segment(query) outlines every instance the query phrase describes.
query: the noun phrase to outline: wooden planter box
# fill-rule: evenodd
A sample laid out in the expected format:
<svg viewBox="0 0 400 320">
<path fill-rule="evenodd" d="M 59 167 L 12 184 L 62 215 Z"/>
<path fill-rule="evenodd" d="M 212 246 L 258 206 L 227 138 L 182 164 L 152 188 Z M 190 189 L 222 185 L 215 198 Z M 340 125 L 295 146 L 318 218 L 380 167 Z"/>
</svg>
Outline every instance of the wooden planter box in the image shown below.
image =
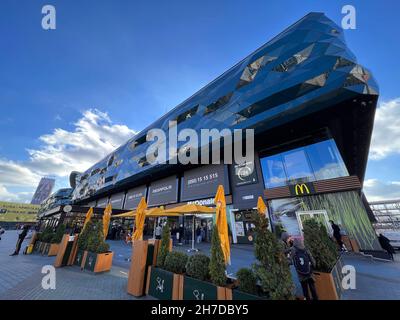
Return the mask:
<svg viewBox="0 0 400 320">
<path fill-rule="evenodd" d="M 77 250 L 74 260 L 74 262 L 73 264 L 82 268 L 83 270 L 83 266 L 85 265 L 86 256 L 85 251 L 81 250 Z"/>
<path fill-rule="evenodd" d="M 212 283 L 199 280 L 186 276 L 184 276 L 183 283 L 183 300 L 227 300 L 227 288 L 223 287 L 216 286 Z"/>
<path fill-rule="evenodd" d="M 183 275 L 177 274 L 155 267 L 149 266 L 148 268 L 146 290 L 146 294 L 151 296 L 160 300 L 182 300 L 183 290 Z"/>
<path fill-rule="evenodd" d="M 319 300 L 339 300 L 341 296 L 342 291 L 342 287 L 341 283 L 343 278 L 342 271 L 341 273 L 343 264 L 341 259 L 339 258 L 337 262 L 330 273 L 320 272 L 314 272 L 315 281 L 315 285 L 317 293 Z"/>
<path fill-rule="evenodd" d="M 55 243 L 51 243 L 48 252 L 48 256 L 56 256 L 58 252 L 59 248 L 59 244 Z"/>
<path fill-rule="evenodd" d="M 46 255 L 46 256 L 48 255 L 51 244 L 52 243 L 43 243 L 42 245 L 42 249 L 41 251 L 42 255 Z"/>
<path fill-rule="evenodd" d="M 36 241 L 34 245 L 33 252 L 35 253 L 39 253 L 40 251 L 41 244 L 42 242 L 40 241 Z"/>
<path fill-rule="evenodd" d="M 109 252 L 99 254 L 86 251 L 85 252 L 84 266 L 83 269 L 97 273 L 110 271 L 112 266 L 113 252 L 109 251 Z"/>
</svg>

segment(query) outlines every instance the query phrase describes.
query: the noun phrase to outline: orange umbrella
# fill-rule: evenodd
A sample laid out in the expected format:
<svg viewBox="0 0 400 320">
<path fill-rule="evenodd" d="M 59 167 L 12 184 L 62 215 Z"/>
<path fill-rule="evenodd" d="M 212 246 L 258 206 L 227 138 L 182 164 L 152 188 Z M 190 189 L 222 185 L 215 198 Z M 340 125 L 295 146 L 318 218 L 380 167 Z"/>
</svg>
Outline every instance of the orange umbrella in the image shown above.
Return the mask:
<svg viewBox="0 0 400 320">
<path fill-rule="evenodd" d="M 143 231 L 146 214 L 147 203 L 146 202 L 144 197 L 142 197 L 136 211 L 135 227 L 136 227 L 133 237 L 133 241 L 136 240 L 141 240 L 143 237 Z"/>
<path fill-rule="evenodd" d="M 259 213 L 260 214 L 266 216 L 267 207 L 266 206 L 261 196 L 258 197 L 257 205 L 257 209 Z"/>
<path fill-rule="evenodd" d="M 226 203 L 224 189 L 222 185 L 219 185 L 217 191 L 214 201 L 216 205 L 216 225 L 220 236 L 221 246 L 224 256 L 225 263 L 228 263 L 230 260 L 230 247 L 228 229 L 227 219 L 226 212 Z"/>
<path fill-rule="evenodd" d="M 85 218 L 84 225 L 82 229 L 83 230 L 88 222 L 90 221 L 92 216 L 93 216 L 93 209 L 91 206 L 87 213 Z"/>
<path fill-rule="evenodd" d="M 109 203 L 106 207 L 104 211 L 103 218 L 103 229 L 104 239 L 106 239 L 108 232 L 110 220 L 111 219 L 112 209 L 111 203 Z"/>
</svg>

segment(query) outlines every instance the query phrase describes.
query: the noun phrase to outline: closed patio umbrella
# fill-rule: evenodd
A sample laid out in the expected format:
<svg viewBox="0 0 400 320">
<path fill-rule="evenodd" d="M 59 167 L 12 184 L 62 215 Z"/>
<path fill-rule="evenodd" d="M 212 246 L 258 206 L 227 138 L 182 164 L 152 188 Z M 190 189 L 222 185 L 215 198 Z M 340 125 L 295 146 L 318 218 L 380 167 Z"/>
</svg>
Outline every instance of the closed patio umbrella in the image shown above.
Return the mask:
<svg viewBox="0 0 400 320">
<path fill-rule="evenodd" d="M 103 229 L 104 239 L 106 239 L 108 233 L 109 227 L 112 211 L 112 206 L 110 202 L 106 207 L 104 211 L 103 218 Z"/>
<path fill-rule="evenodd" d="M 229 240 L 228 227 L 226 213 L 226 203 L 224 189 L 222 185 L 219 185 L 217 191 L 214 201 L 216 205 L 216 222 L 217 232 L 219 232 L 220 239 L 221 243 L 221 247 L 223 252 L 225 263 L 230 263 L 230 245 Z"/>
<path fill-rule="evenodd" d="M 142 197 L 138 206 L 136 210 L 135 229 L 135 231 L 133 235 L 133 241 L 138 240 L 142 240 L 143 236 L 143 232 L 144 224 L 146 216 L 146 212 L 147 204 L 144 197 Z"/>
</svg>

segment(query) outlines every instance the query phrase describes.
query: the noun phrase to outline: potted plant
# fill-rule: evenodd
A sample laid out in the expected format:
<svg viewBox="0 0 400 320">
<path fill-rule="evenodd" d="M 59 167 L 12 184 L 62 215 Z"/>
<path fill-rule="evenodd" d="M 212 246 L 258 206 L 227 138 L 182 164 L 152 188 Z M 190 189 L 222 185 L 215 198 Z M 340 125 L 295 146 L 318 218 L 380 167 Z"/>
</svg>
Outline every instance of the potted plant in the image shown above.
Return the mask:
<svg viewBox="0 0 400 320">
<path fill-rule="evenodd" d="M 112 265 L 113 253 L 109 249 L 109 245 L 105 242 L 104 238 L 103 229 L 103 224 L 101 220 L 99 220 L 91 225 L 91 230 L 90 228 L 87 240 L 87 245 L 85 249 L 84 259 L 84 263 L 83 268 L 96 273 L 109 271 Z"/>
<path fill-rule="evenodd" d="M 53 229 L 52 227 L 48 226 L 46 226 L 41 235 L 41 246 L 40 244 L 39 251 L 40 251 L 42 255 L 48 255 L 51 243 L 51 240 L 54 234 Z"/>
<path fill-rule="evenodd" d="M 82 267 L 84 264 L 84 253 L 87 247 L 89 235 L 91 231 L 93 228 L 93 223 L 90 219 L 84 227 L 82 231 L 79 235 L 77 243 L 77 249 L 76 254 L 74 260 L 74 265 L 76 265 Z"/>
<path fill-rule="evenodd" d="M 53 235 L 50 242 L 51 244 L 48 251 L 48 256 L 56 256 L 58 252 L 59 248 L 59 243 L 61 242 L 62 238 L 66 231 L 66 228 L 64 224 L 60 224 L 57 228 L 55 233 Z"/>
<path fill-rule="evenodd" d="M 181 300 L 183 293 L 183 277 L 188 259 L 188 257 L 185 253 L 173 251 L 171 252 L 167 252 L 164 262 L 162 266 L 154 267 L 149 266 L 146 290 L 146 294 L 150 295 L 161 300 Z"/>
<path fill-rule="evenodd" d="M 186 266 L 186 273 L 184 277 L 183 294 L 183 300 L 217 300 L 217 287 L 209 281 L 210 277 L 209 266 L 210 262 L 210 258 L 203 254 L 198 253 L 189 257 L 188 262 Z"/>
<path fill-rule="evenodd" d="M 167 222 L 163 227 L 162 232 L 161 242 L 158 250 L 156 265 L 159 267 L 163 267 L 167 255 L 170 251 L 170 232 L 169 227 Z"/>
<path fill-rule="evenodd" d="M 253 216 L 253 220 L 255 224 L 255 229 L 254 252 L 258 262 L 254 263 L 252 267 L 255 275 L 260 286 L 261 290 L 260 294 L 265 298 L 276 300 L 282 300 L 293 299 L 293 283 L 289 267 L 281 245 L 280 246 L 274 233 L 269 230 L 269 221 L 265 216 L 256 212 Z"/>
<path fill-rule="evenodd" d="M 232 292 L 232 300 L 257 300 L 261 299 L 260 294 L 260 288 L 257 284 L 257 278 L 253 270 L 249 268 L 242 268 L 237 271 L 236 275 L 237 279 L 236 284 L 236 288 Z"/>
<path fill-rule="evenodd" d="M 305 245 L 314 257 L 316 264 L 314 275 L 315 277 L 315 285 L 319 299 L 324 300 L 339 300 L 341 293 L 341 262 L 339 253 L 338 253 L 336 244 L 331 240 L 325 227 L 313 219 L 309 219 L 303 222 L 303 229 Z"/>
</svg>

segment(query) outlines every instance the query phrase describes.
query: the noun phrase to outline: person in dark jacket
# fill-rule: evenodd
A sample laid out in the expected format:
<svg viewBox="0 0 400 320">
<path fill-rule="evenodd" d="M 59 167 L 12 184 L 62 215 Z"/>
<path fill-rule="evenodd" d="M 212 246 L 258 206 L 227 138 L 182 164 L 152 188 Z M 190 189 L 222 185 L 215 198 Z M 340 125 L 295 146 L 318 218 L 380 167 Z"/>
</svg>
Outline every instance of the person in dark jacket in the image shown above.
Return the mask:
<svg viewBox="0 0 400 320">
<path fill-rule="evenodd" d="M 343 247 L 344 245 L 342 239 L 341 231 L 340 227 L 336 224 L 335 225 L 334 221 L 330 220 L 331 226 L 333 231 L 333 235 L 336 240 L 337 243 L 339 247 L 339 250 L 344 250 Z"/>
<path fill-rule="evenodd" d="M 182 241 L 184 237 L 184 229 L 183 224 L 180 224 L 179 229 L 178 227 L 179 238 L 178 236 L 179 245 L 182 245 Z"/>
<path fill-rule="evenodd" d="M 315 286 L 315 281 L 313 277 L 313 268 L 315 268 L 316 263 L 311 253 L 305 247 L 302 240 L 296 237 L 293 241 L 293 246 L 292 246 L 290 255 L 293 261 L 294 266 L 296 269 L 298 276 L 303 292 L 303 294 L 306 300 L 310 300 L 310 291 L 312 300 L 318 300 L 318 297 Z"/>
<path fill-rule="evenodd" d="M 14 256 L 18 255 L 22 244 L 30 228 L 30 226 L 29 225 L 25 225 L 22 230 L 20 234 L 19 233 L 18 238 L 15 251 L 9 256 Z"/>
<path fill-rule="evenodd" d="M 381 246 L 384 250 L 386 250 L 392 260 L 394 260 L 393 254 L 395 254 L 395 250 L 394 249 L 390 243 L 390 241 L 388 238 L 381 234 L 379 234 L 378 239 Z"/>
</svg>

